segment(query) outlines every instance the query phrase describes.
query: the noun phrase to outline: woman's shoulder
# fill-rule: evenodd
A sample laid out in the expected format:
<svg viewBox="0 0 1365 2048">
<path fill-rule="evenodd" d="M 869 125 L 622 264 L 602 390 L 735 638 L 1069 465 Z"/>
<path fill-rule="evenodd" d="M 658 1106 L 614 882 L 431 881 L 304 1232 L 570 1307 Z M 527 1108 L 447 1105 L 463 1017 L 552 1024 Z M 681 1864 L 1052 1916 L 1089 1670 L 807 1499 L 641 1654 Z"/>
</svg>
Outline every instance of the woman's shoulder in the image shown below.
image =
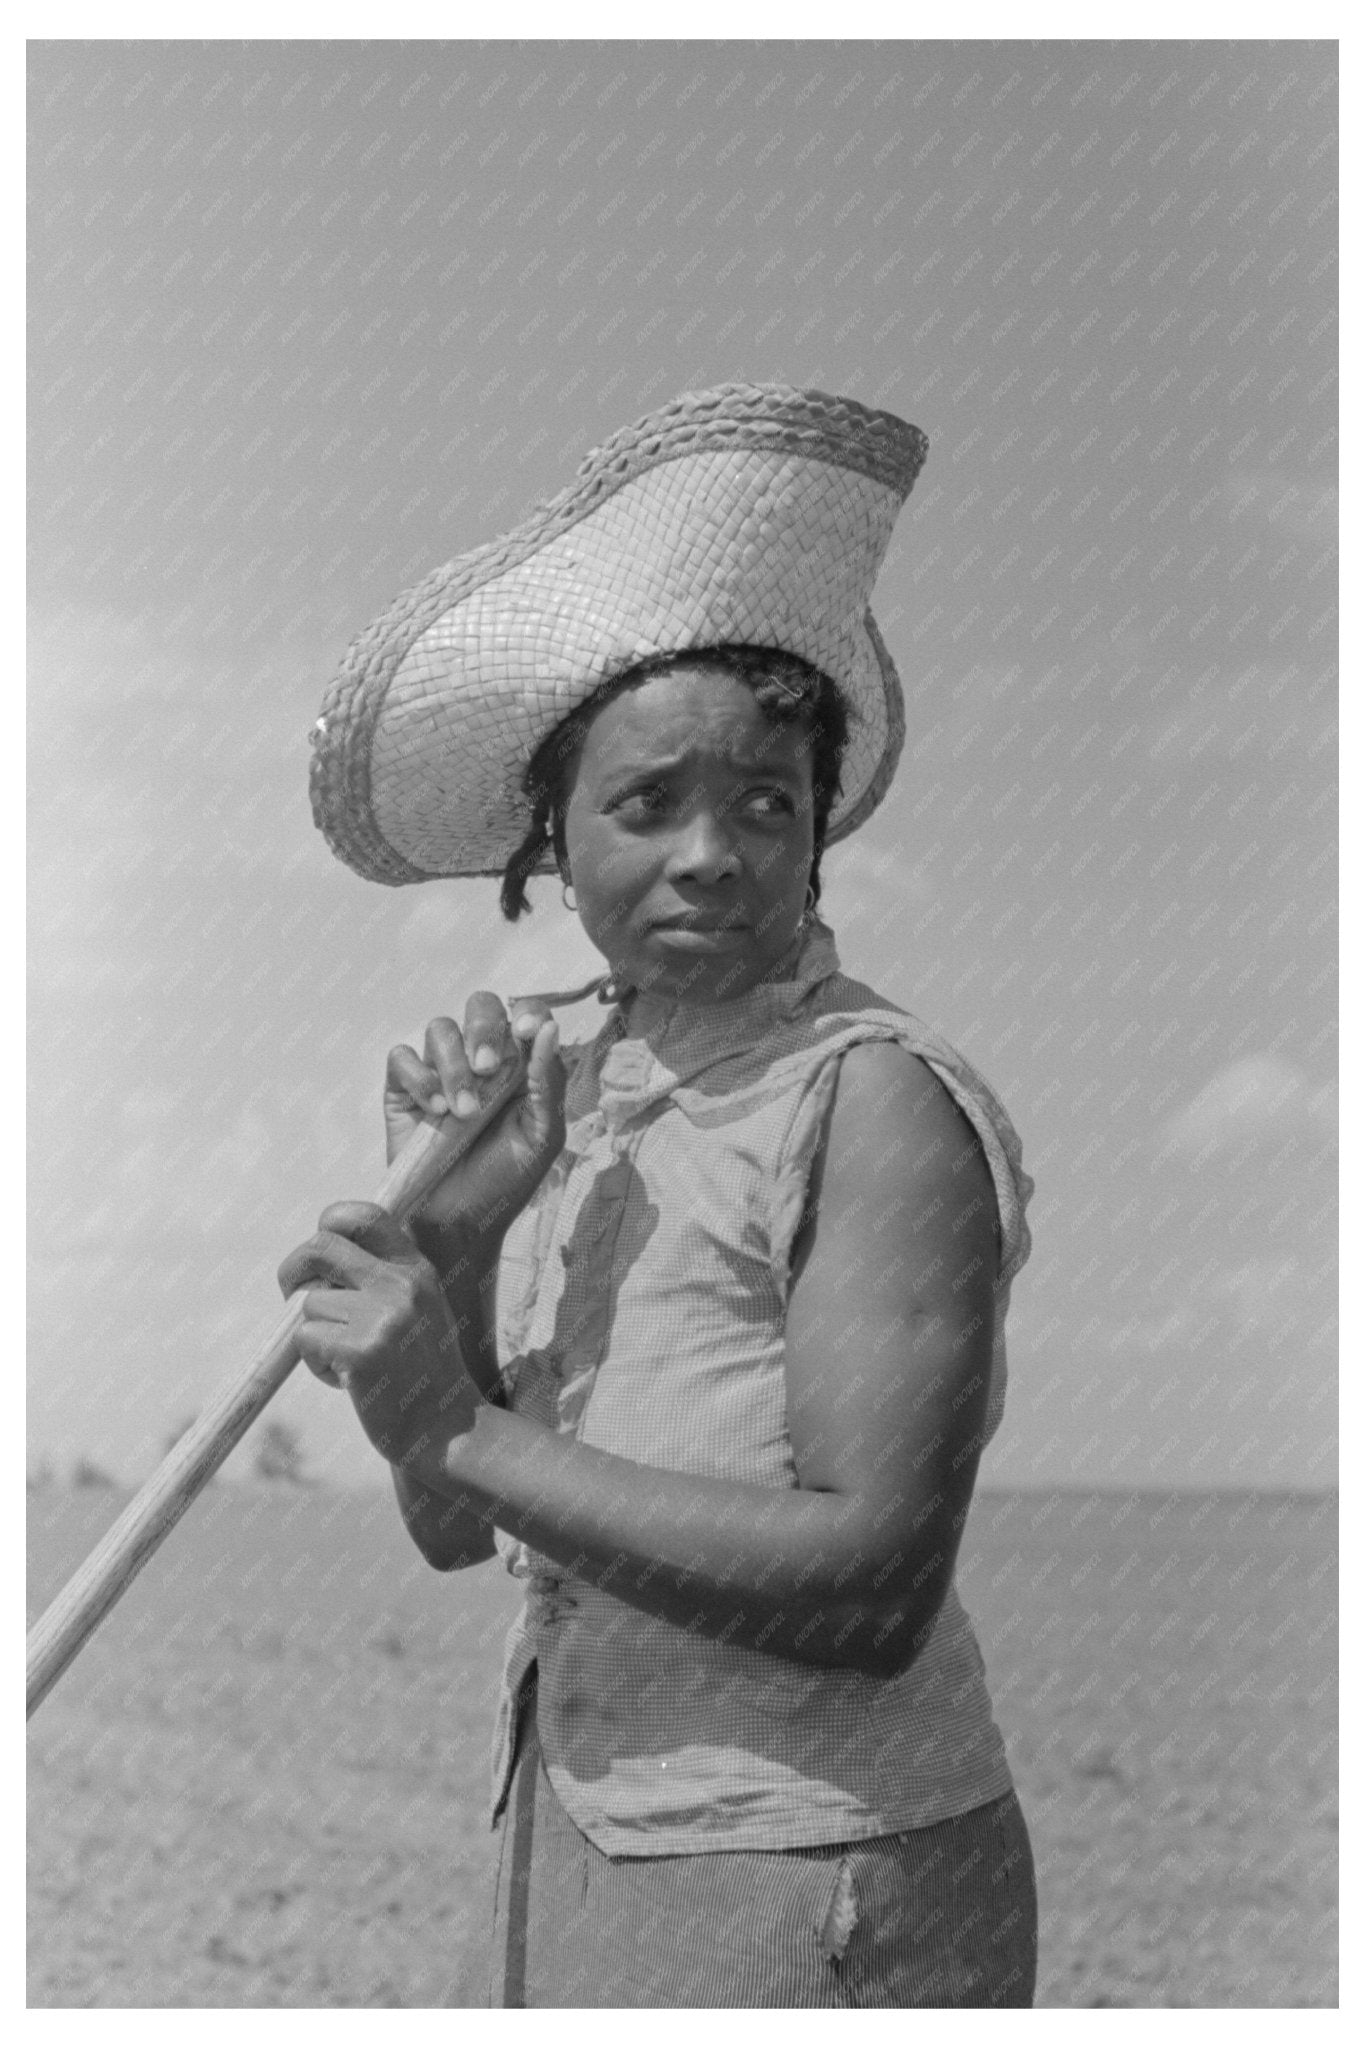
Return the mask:
<svg viewBox="0 0 1365 2048">
<path fill-rule="evenodd" d="M 961 1183 L 979 1181 L 989 1191 L 989 1169 L 979 1131 L 931 1065 L 920 1053 L 893 1037 L 857 1041 L 838 1059 L 824 1152 L 864 1185 L 879 1181 L 905 1199 L 913 1192 L 923 1200 Z"/>
<path fill-rule="evenodd" d="M 965 1088 L 985 1104 L 994 1118 L 1006 1125 L 1009 1121 L 1002 1102 L 983 1073 L 939 1028 L 861 982 L 840 974 L 821 986 L 815 1018 L 818 1036 L 829 1046 L 849 1050 L 859 1044 L 895 1046 L 945 1081 L 956 1098 Z M 883 1061 L 894 1060 L 894 1052 L 883 1055 Z"/>
<path fill-rule="evenodd" d="M 938 1157 L 957 1162 L 956 1173 L 969 1170 L 965 1162 L 984 1163 L 994 1188 L 999 1216 L 1001 1272 L 1009 1277 L 1026 1261 L 1031 1245 L 1024 1214 L 1034 1186 L 1023 1166 L 1022 1141 L 1003 1103 L 983 1075 L 940 1031 L 864 984 L 841 975 L 822 985 L 814 1041 L 820 1053 L 792 1119 L 789 1151 L 808 1164 L 827 1140 L 851 1156 L 879 1157 L 893 1146 L 926 1161 Z"/>
</svg>

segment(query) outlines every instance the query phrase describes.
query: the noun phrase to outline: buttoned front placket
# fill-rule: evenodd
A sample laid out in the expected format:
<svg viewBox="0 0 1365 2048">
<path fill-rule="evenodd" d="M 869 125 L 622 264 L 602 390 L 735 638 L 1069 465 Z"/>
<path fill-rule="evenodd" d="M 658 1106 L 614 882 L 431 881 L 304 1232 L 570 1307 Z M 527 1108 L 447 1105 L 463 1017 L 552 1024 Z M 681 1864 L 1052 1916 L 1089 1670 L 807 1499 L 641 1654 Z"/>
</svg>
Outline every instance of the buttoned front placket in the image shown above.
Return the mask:
<svg viewBox="0 0 1365 2048">
<path fill-rule="evenodd" d="M 632 1130 L 629 1104 L 618 1100 L 607 1115 L 599 1108 L 575 1123 L 570 1134 L 580 1173 L 593 1176 L 572 1224 L 571 1243 L 560 1244 L 559 1257 L 564 1270 L 561 1310 L 569 1326 L 568 1340 L 555 1362 L 557 1427 L 561 1432 L 580 1435 L 596 1376 L 606 1351 L 613 1307 L 615 1262 L 630 1191 L 638 1133 Z M 547 1568 L 548 1560 L 537 1559 L 527 1586 L 526 1623 L 533 1636 L 543 1641 L 578 1605 L 563 1574 Z"/>
<path fill-rule="evenodd" d="M 580 1435 L 592 1389 L 607 1348 L 614 1309 L 618 1250 L 632 1183 L 635 1136 L 618 1122 L 613 1129 L 599 1114 L 600 1128 L 589 1141 L 583 1165 L 596 1171 L 575 1223 L 571 1242 L 561 1246 L 569 1334 L 558 1368 L 558 1429 Z"/>
</svg>

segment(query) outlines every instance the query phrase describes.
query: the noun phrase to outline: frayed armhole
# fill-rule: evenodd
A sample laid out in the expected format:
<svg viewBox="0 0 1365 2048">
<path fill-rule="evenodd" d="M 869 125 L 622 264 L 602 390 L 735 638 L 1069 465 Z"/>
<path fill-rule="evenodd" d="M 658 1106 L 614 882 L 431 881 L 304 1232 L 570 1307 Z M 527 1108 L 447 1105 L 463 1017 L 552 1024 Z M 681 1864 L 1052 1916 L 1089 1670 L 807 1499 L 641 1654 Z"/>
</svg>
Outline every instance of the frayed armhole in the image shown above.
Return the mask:
<svg viewBox="0 0 1365 2048">
<path fill-rule="evenodd" d="M 1018 1137 L 998 1100 L 978 1073 L 943 1043 L 917 1028 L 903 1033 L 875 1028 L 858 1032 L 831 1049 L 799 1096 L 781 1152 L 773 1198 L 770 1243 L 771 1275 L 784 1303 L 790 1298 L 793 1250 L 808 1212 L 812 1166 L 826 1132 L 843 1056 L 857 1044 L 886 1042 L 899 1044 L 932 1072 L 966 1120 L 979 1142 L 995 1193 L 1000 1286 L 1007 1285 L 1027 1259 L 1031 1242 L 1023 1213 L 1034 1183 L 1023 1171 Z"/>
<path fill-rule="evenodd" d="M 788 1299 L 792 1282 L 791 1266 L 793 1251 L 803 1223 L 807 1220 L 812 1166 L 825 1136 L 836 1090 L 843 1047 L 823 1062 L 799 1098 L 782 1152 L 774 1193 L 770 1241 L 771 1268 L 775 1284 L 785 1304 Z"/>
</svg>

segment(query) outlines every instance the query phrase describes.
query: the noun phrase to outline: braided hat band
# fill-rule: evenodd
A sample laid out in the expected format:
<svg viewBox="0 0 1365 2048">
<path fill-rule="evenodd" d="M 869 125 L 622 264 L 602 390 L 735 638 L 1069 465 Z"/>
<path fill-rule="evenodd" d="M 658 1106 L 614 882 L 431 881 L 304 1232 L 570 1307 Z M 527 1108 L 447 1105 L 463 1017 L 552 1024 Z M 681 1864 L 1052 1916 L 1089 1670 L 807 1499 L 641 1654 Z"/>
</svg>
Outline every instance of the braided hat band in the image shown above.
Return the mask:
<svg viewBox="0 0 1365 2048">
<path fill-rule="evenodd" d="M 443 876 L 500 874 L 532 820 L 521 777 L 539 742 L 602 683 L 648 657 L 726 643 L 766 646 L 803 656 L 841 686 L 850 714 L 840 793 L 828 820 L 826 843 L 848 836 L 875 810 L 893 775 L 906 730 L 899 678 L 867 606 L 896 518 L 928 451 L 920 429 L 847 399 L 773 386 L 730 385 L 680 398 L 613 436 L 584 460 L 575 483 L 502 537 L 444 566 L 395 601 L 351 647 L 314 728 L 311 788 L 315 820 L 340 858 L 366 877 L 395 885 Z"/>
</svg>

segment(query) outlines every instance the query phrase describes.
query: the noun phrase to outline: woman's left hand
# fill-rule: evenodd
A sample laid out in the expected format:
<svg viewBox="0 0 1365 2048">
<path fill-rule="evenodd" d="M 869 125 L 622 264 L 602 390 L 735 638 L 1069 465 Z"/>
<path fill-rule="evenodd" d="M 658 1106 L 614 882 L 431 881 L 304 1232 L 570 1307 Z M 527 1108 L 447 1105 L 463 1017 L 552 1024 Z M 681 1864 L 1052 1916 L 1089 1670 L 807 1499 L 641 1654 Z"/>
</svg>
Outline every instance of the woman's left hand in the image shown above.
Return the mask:
<svg viewBox="0 0 1365 2048">
<path fill-rule="evenodd" d="M 470 1431 L 483 1398 L 465 1370 L 454 1320 L 436 1272 L 403 1226 L 372 1203 L 337 1203 L 322 1212 L 318 1233 L 291 1253 L 279 1267 L 278 1281 L 286 1297 L 308 1286 L 299 1341 L 300 1355 L 319 1378 L 347 1389 L 369 1439 L 388 1461 L 399 1466 L 433 1443 L 449 1441 Z"/>
<path fill-rule="evenodd" d="M 515 1217 L 529 1202 L 565 1144 L 565 1070 L 558 1052 L 558 1025 L 547 1009 L 533 998 L 516 1004 L 510 1019 L 498 996 L 482 990 L 469 997 L 463 1031 L 450 1017 L 438 1017 L 428 1024 L 423 1055 L 403 1044 L 388 1055 L 384 1103 L 389 1159 L 392 1163 L 420 1123 L 443 1115 L 470 1116 L 505 1087 L 521 1063 L 517 1039 L 528 1049 L 522 1081 L 494 1121 L 485 1128 L 422 1203 L 421 1221 L 443 1231 L 458 1231 L 500 1241 Z"/>
</svg>

